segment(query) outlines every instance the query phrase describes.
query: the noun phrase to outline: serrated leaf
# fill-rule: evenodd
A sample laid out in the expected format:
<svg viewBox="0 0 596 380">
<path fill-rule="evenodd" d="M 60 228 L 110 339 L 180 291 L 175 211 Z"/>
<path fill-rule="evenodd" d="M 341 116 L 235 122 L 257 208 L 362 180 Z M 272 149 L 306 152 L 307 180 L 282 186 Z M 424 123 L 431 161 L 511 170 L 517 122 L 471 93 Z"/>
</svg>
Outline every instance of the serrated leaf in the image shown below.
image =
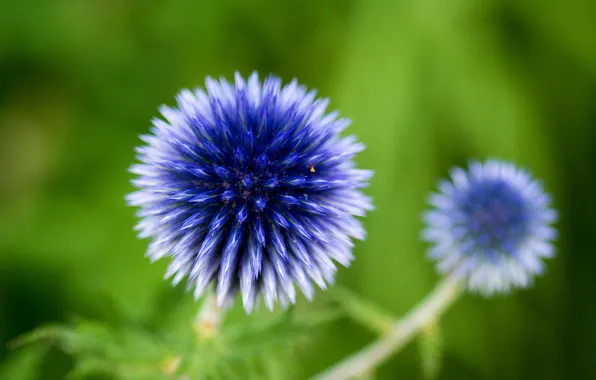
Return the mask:
<svg viewBox="0 0 596 380">
<path fill-rule="evenodd" d="M 394 322 L 394 318 L 389 314 L 378 307 L 371 302 L 344 288 L 336 286 L 331 293 L 331 294 L 342 306 L 348 316 L 373 332 L 383 335 L 387 333 L 391 328 Z"/>
<path fill-rule="evenodd" d="M 92 334 L 87 333 L 68 326 L 52 325 L 47 325 L 38 328 L 28 333 L 17 338 L 10 343 L 10 346 L 15 348 L 42 341 L 48 341 L 59 346 L 66 352 L 70 354 L 86 350 L 92 350 L 96 348 L 98 339 Z"/>
<path fill-rule="evenodd" d="M 434 322 L 423 328 L 419 335 L 418 342 L 422 373 L 424 380 L 433 380 L 437 379 L 441 368 L 441 363 L 443 355 L 443 342 L 438 324 Z"/>
<path fill-rule="evenodd" d="M 179 372 L 184 374 L 207 377 L 215 379 L 219 377 L 232 379 L 236 377 L 247 379 L 278 379 L 281 374 L 287 379 L 287 369 L 295 359 L 294 349 L 307 339 L 314 328 L 337 318 L 342 314 L 335 310 L 324 310 L 320 312 L 310 313 L 296 317 L 293 307 L 280 314 L 274 314 L 259 318 L 250 318 L 239 323 L 225 326 L 213 340 L 197 342 L 191 351 L 180 352 L 184 359 Z"/>
<path fill-rule="evenodd" d="M 313 312 L 299 317 L 294 316 L 294 309 L 290 309 L 282 314 L 271 319 L 251 319 L 235 326 L 230 326 L 227 330 L 223 332 L 225 338 L 234 350 L 234 352 L 241 352 L 247 354 L 254 352 L 260 355 L 264 350 L 271 349 L 294 347 L 302 339 L 307 337 L 313 328 L 337 319 L 341 314 L 336 310 L 325 310 L 317 312 Z"/>
<path fill-rule="evenodd" d="M 171 350 L 170 344 L 159 336 L 136 326 L 130 326 L 115 328 L 104 323 L 82 319 L 78 319 L 68 326 L 52 325 L 40 327 L 19 338 L 14 342 L 14 346 L 20 346 L 45 341 L 56 345 L 76 359 L 75 366 L 69 375 L 70 379 L 83 379 L 93 374 L 114 374 L 119 378 L 148 380 L 154 378 L 159 379 L 163 378 L 159 365 L 159 361 L 166 357 L 167 350 Z"/>
<path fill-rule="evenodd" d="M 121 324 L 114 326 L 107 323 L 75 318 L 70 325 L 51 325 L 40 327 L 17 339 L 13 344 L 21 346 L 38 342 L 48 342 L 56 345 L 75 359 L 74 367 L 68 377 L 73 380 L 82 379 L 92 375 L 110 375 L 117 379 L 138 380 L 180 379 L 186 376 L 190 378 L 215 379 L 253 378 L 258 379 L 277 379 L 294 359 L 294 349 L 310 335 L 314 328 L 334 320 L 343 314 L 339 310 L 329 309 L 305 314 L 297 317 L 293 307 L 282 313 L 272 314 L 262 318 L 250 318 L 234 325 L 222 327 L 214 339 L 201 341 L 195 339 L 191 316 L 175 327 L 174 334 L 148 330 L 138 323 Z"/>
</svg>

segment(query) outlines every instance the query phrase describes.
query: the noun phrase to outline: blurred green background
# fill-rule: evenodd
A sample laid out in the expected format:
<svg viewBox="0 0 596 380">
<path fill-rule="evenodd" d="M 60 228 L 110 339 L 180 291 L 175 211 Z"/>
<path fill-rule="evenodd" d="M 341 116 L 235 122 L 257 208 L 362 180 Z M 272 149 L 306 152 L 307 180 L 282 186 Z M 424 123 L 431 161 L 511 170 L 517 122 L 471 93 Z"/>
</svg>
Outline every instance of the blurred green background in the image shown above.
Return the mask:
<svg viewBox="0 0 596 380">
<path fill-rule="evenodd" d="M 557 258 L 548 262 L 548 272 L 530 290 L 488 300 L 466 295 L 445 316 L 443 328 L 446 350 L 440 379 L 596 379 L 596 288 L 594 240 L 596 236 L 596 175 L 596 1 L 449 0 L 376 0 L 204 1 L 182 0 L 8 0 L 0 2 L 0 379 L 60 379 L 72 363 L 67 356 L 54 351 L 41 367 L 36 366 L 35 355 L 8 349 L 5 342 L 43 323 L 68 320 L 73 314 L 108 320 L 107 298 L 133 319 L 148 314 L 167 284 L 162 279 L 166 262 L 151 265 L 143 256 L 148 242 L 135 239 L 133 210 L 125 205 L 124 195 L 132 190 L 127 169 L 133 161 L 138 134 L 145 133 L 160 104 L 171 104 L 178 89 L 202 85 L 205 75 L 232 77 L 234 71 L 274 73 L 287 80 L 294 77 L 332 99 L 331 105 L 355 122 L 350 130 L 369 146 L 358 158 L 360 166 L 377 171 L 369 190 L 377 209 L 366 219 L 367 241 L 357 244 L 355 265 L 339 272 L 338 282 L 398 315 L 406 312 L 431 289 L 437 278 L 418 238 L 426 194 L 451 166 L 465 164 L 469 158 L 497 157 L 514 160 L 544 180 L 561 215 Z M 375 337 L 357 324 L 343 318 L 318 332 L 300 354 L 296 378 L 305 378 L 368 343 Z M 412 346 L 379 369 L 378 379 L 421 379 L 416 347 Z M 242 309 L 236 306 L 229 319 L 243 320 Z"/>
</svg>

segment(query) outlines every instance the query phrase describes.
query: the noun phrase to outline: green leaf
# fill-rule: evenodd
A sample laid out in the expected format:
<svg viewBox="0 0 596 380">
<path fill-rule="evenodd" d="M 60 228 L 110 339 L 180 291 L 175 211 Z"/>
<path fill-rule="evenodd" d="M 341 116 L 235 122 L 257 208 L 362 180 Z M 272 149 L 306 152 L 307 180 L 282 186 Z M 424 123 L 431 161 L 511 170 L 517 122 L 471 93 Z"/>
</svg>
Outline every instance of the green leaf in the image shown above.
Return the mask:
<svg viewBox="0 0 596 380">
<path fill-rule="evenodd" d="M 348 316 L 355 320 L 374 332 L 384 336 L 391 328 L 394 322 L 394 318 L 390 315 L 371 302 L 362 298 L 356 294 L 344 288 L 337 286 L 331 291 L 331 294 L 342 306 Z"/>
<path fill-rule="evenodd" d="M 171 350 L 171 344 L 154 334 L 135 326 L 129 326 L 121 328 L 115 328 L 104 323 L 82 319 L 77 319 L 70 325 L 63 326 L 57 325 L 42 326 L 19 338 L 12 343 L 14 347 L 40 342 L 47 342 L 57 345 L 65 352 L 74 357 L 76 361 L 73 369 L 69 374 L 69 379 L 83 379 L 93 374 L 111 374 L 117 378 L 134 379 L 143 379 L 162 378 L 160 364 L 165 357 L 167 350 Z"/>
<path fill-rule="evenodd" d="M 203 343 L 199 343 L 192 352 L 181 353 L 188 365 L 179 372 L 197 376 L 206 373 L 212 374 L 210 378 L 220 377 L 232 379 L 236 377 L 246 379 L 278 379 L 282 377 L 288 379 L 292 378 L 288 372 L 297 364 L 295 350 L 307 342 L 314 329 L 324 324 L 337 319 L 341 314 L 336 310 L 324 310 L 299 316 L 295 314 L 294 309 L 290 308 L 282 314 L 274 314 L 258 318 L 249 318 L 241 322 L 223 327 L 216 339 Z"/>
<path fill-rule="evenodd" d="M 94 351 L 99 348 L 100 341 L 106 338 L 105 332 L 91 326 L 79 326 L 75 327 L 56 325 L 47 325 L 38 328 L 22 336 L 17 338 L 10 343 L 11 347 L 15 348 L 42 341 L 46 341 L 58 345 L 61 349 L 70 354 L 74 354 L 84 351 Z"/>
<path fill-rule="evenodd" d="M 338 310 L 328 309 L 297 316 L 292 307 L 285 312 L 268 315 L 262 318 L 246 318 L 240 323 L 223 326 L 214 339 L 198 341 L 195 336 L 191 316 L 176 324 L 171 332 L 154 331 L 144 328 L 142 323 L 131 323 L 114 326 L 107 323 L 76 318 L 70 325 L 51 325 L 40 327 L 20 337 L 12 343 L 14 347 L 46 342 L 55 345 L 74 358 L 75 363 L 67 378 L 71 380 L 85 379 L 93 375 L 107 375 L 116 379 L 143 380 L 178 379 L 183 376 L 205 379 L 277 379 L 296 363 L 294 350 L 309 339 L 310 334 L 315 328 L 338 318 L 341 314 Z"/>
<path fill-rule="evenodd" d="M 433 380 L 437 379 L 440 371 L 442 357 L 443 343 L 438 323 L 434 322 L 423 328 L 418 338 L 419 342 L 419 350 L 421 362 L 421 368 L 424 380 Z"/>
</svg>

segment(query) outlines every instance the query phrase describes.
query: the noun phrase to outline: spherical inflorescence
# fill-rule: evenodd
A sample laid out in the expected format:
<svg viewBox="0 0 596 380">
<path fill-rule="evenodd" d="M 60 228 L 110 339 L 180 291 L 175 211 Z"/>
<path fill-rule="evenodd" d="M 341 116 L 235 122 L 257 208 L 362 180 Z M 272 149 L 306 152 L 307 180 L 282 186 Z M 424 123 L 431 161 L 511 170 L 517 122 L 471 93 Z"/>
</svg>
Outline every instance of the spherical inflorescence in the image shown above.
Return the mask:
<svg viewBox="0 0 596 380">
<path fill-rule="evenodd" d="M 206 90 L 182 91 L 177 98 L 177 108 L 162 107 L 160 111 L 166 120 L 154 119 L 151 134 L 140 137 L 147 144 L 136 149 L 140 163 L 131 166 L 131 172 L 138 175 L 132 182 L 139 190 L 128 196 L 129 204 L 140 207 L 138 214 L 141 220 L 137 227 L 140 238 L 153 238 L 146 255 L 153 261 L 169 255 L 171 259 L 166 275 L 176 284 L 185 279 L 197 298 L 211 285 L 215 286 L 219 305 L 227 304 L 241 291 L 245 309 L 250 313 L 262 294 L 268 309 L 272 308 L 276 300 L 285 305 L 295 302 L 295 283 L 309 299 L 313 294 L 313 282 L 323 288 L 334 280 L 336 268 L 334 260 L 347 267 L 352 259 L 352 238 L 363 239 L 365 232 L 357 218 L 372 208 L 370 199 L 360 192 L 372 175 L 372 171 L 356 169 L 352 158 L 365 147 L 352 136 L 340 137 L 339 133 L 349 125 L 349 121 L 338 117 L 337 112 L 326 113 L 327 99 L 316 99 L 314 90 L 309 92 L 295 81 L 283 86 L 280 79 L 270 75 L 262 84 L 254 72 L 246 82 L 238 73 L 233 84 L 206 78 Z"/>
<path fill-rule="evenodd" d="M 534 276 L 544 271 L 543 259 L 552 257 L 554 253 L 552 242 L 556 235 L 556 230 L 550 226 L 557 218 L 556 212 L 550 208 L 550 197 L 543 190 L 541 185 L 526 172 L 517 168 L 512 164 L 489 159 L 486 163 L 473 162 L 467 172 L 459 167 L 451 171 L 452 181 L 444 180 L 440 182 L 438 193 L 431 194 L 429 202 L 433 208 L 424 214 L 426 226 L 422 237 L 433 245 L 428 256 L 437 262 L 437 268 L 441 273 L 450 274 L 465 281 L 469 290 L 488 295 L 498 292 L 505 293 L 516 287 L 528 287 Z"/>
</svg>

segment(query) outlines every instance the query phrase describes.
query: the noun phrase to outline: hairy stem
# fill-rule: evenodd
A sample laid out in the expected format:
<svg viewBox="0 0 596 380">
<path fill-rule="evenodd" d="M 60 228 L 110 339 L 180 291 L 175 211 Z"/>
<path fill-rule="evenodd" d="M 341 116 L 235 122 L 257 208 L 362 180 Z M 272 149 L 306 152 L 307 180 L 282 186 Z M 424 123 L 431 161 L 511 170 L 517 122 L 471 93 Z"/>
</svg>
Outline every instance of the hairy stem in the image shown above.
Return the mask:
<svg viewBox="0 0 596 380">
<path fill-rule="evenodd" d="M 217 334 L 225 313 L 225 309 L 218 306 L 215 295 L 209 292 L 206 296 L 196 317 L 194 323 L 194 327 L 197 335 L 200 340 L 211 339 Z"/>
<path fill-rule="evenodd" d="M 351 379 L 365 374 L 403 347 L 423 328 L 437 319 L 457 297 L 461 292 L 461 286 L 455 279 L 447 278 L 437 285 L 433 291 L 403 318 L 395 323 L 385 336 L 356 353 L 315 376 L 310 380 L 338 380 Z"/>
</svg>

